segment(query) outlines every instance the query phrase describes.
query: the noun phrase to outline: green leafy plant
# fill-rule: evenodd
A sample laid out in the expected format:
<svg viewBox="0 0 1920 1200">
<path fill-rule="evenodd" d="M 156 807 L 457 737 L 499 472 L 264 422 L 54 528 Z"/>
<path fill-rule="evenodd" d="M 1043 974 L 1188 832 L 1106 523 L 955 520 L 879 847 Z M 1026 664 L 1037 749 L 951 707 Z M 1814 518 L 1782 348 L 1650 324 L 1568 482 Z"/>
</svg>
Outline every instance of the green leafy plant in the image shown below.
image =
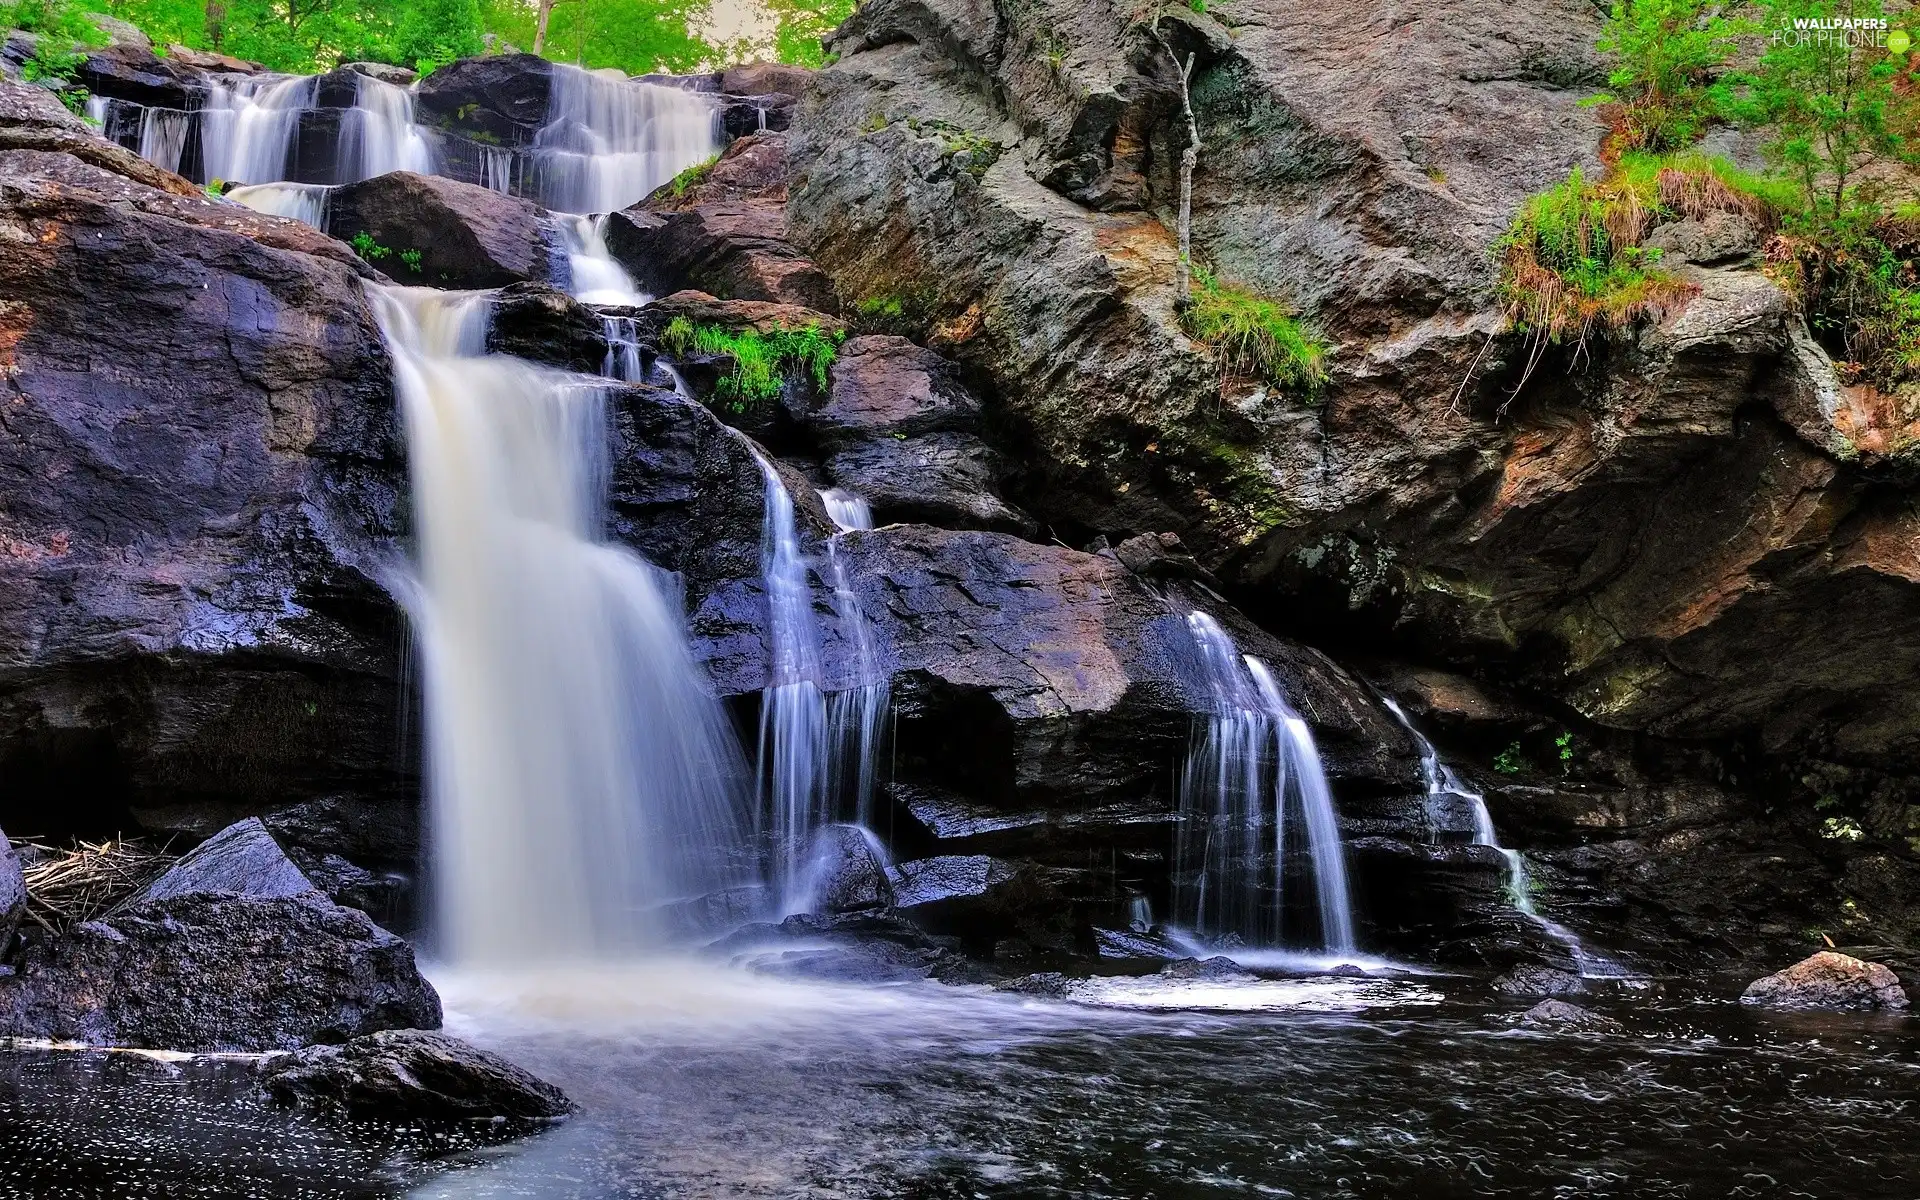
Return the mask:
<svg viewBox="0 0 1920 1200">
<path fill-rule="evenodd" d="M 1608 82 L 1614 93 L 1595 98 L 1602 102 L 1616 100 L 1622 105 L 1617 149 L 1675 150 L 1694 143 L 1718 107 L 1712 88 L 1714 73 L 1731 55 L 1741 28 L 1703 0 L 1615 0 L 1597 47 L 1614 60 Z"/>
<path fill-rule="evenodd" d="M 1281 303 L 1222 282 L 1209 271 L 1196 268 L 1190 302 L 1181 312 L 1181 322 L 1188 336 L 1214 350 L 1226 376 L 1256 379 L 1277 388 L 1307 391 L 1317 390 L 1327 379 L 1325 346 L 1297 323 L 1293 313 Z"/>
<path fill-rule="evenodd" d="M 416 274 L 421 273 L 423 256 L 421 251 L 417 249 L 407 249 L 399 252 L 399 257 L 402 263 L 412 272 Z"/>
<path fill-rule="evenodd" d="M 1496 755 L 1493 761 L 1494 770 L 1502 774 L 1512 775 L 1532 770 L 1531 765 L 1524 755 L 1520 743 L 1515 741 Z"/>
<path fill-rule="evenodd" d="M 366 229 L 355 233 L 348 243 L 360 257 L 370 262 L 386 258 L 393 253 L 392 249 L 381 244 Z"/>
<path fill-rule="evenodd" d="M 845 335 L 839 331 L 828 332 L 813 324 L 797 329 L 778 327 L 765 333 L 750 329 L 736 330 L 675 317 L 662 333 L 662 342 L 676 357 L 692 354 L 729 357 L 733 366 L 716 384 L 716 396 L 730 411 L 741 413 L 778 397 L 788 377 L 808 377 L 816 388 L 824 390 L 828 386 L 830 369 Z"/>
<path fill-rule="evenodd" d="M 1570 772 L 1575 758 L 1574 737 L 1572 731 L 1563 731 L 1553 740 L 1559 764 L 1563 774 Z"/>
</svg>

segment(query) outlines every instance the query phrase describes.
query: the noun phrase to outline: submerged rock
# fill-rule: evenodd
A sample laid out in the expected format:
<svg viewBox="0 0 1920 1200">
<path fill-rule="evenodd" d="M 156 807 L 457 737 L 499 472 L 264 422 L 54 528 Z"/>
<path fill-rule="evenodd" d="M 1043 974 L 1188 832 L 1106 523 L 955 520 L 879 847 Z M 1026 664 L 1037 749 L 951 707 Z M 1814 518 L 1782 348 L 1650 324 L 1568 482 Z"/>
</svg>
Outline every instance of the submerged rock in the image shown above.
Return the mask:
<svg viewBox="0 0 1920 1200">
<path fill-rule="evenodd" d="M 503 1058 L 442 1033 L 405 1029 L 374 1032 L 337 1045 L 317 1045 L 266 1060 L 259 1069 L 263 1087 L 279 1103 L 338 1108 L 356 1117 L 383 1120 L 485 1120 L 499 1118 L 518 1123 L 547 1122 L 570 1114 L 577 1106 L 557 1088 Z"/>
<path fill-rule="evenodd" d="M 1554 996 L 1585 994 L 1588 989 L 1582 977 L 1575 973 L 1542 966 L 1520 966 L 1496 979 L 1493 986 L 1498 993 L 1511 996 Z"/>
<path fill-rule="evenodd" d="M 317 1042 L 337 1042 L 387 1028 L 438 1028 L 442 1017 L 438 996 L 416 968 L 412 947 L 355 909 L 342 908 L 315 893 L 301 896 L 179 895 L 76 927 L 63 936 L 28 947 L 13 978 L 0 980 L 0 1036 L 53 1039 L 95 1045 L 190 1051 L 252 1051 L 293 1049 Z"/>
<path fill-rule="evenodd" d="M 227 893 L 267 898 L 299 896 L 316 890 L 316 885 L 287 856 L 259 818 L 249 818 L 224 829 L 189 853 L 125 904 L 125 908 L 191 894 Z"/>
<path fill-rule="evenodd" d="M 1742 1004 L 1779 1009 L 1841 1011 L 1897 1010 L 1909 1007 L 1909 1001 L 1895 974 L 1885 966 L 1831 951 L 1821 951 L 1792 966 L 1750 983 L 1739 998 Z"/>
<path fill-rule="evenodd" d="M 1580 1006 L 1554 999 L 1546 999 L 1511 1020 L 1516 1026 L 1528 1028 L 1548 1028 L 1576 1032 L 1613 1033 L 1624 1032 L 1625 1027 L 1618 1021 Z"/>
</svg>

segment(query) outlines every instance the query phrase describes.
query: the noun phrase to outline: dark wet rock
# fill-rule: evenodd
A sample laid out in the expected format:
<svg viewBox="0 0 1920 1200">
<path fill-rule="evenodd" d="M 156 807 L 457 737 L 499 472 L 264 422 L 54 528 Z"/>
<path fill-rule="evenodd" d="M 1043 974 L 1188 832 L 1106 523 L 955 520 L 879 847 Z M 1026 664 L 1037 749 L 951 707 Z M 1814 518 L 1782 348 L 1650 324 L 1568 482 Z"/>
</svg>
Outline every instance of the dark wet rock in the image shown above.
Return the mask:
<svg viewBox="0 0 1920 1200">
<path fill-rule="evenodd" d="M 768 132 L 784 132 L 790 128 L 798 100 L 794 95 L 775 94 L 720 97 L 720 123 L 723 131 L 729 138 L 740 138 Z"/>
<path fill-rule="evenodd" d="M 1225 956 L 1215 955 L 1204 959 L 1186 957 L 1170 964 L 1163 973 L 1171 978 L 1245 982 L 1257 978 L 1240 964 Z"/>
<path fill-rule="evenodd" d="M 249 818 L 228 827 L 201 844 L 125 903 L 127 908 L 181 896 L 225 893 L 267 898 L 299 896 L 316 890 L 315 885 L 285 853 L 259 818 Z"/>
<path fill-rule="evenodd" d="M 444 131 L 492 145 L 526 145 L 547 121 L 554 65 L 542 57 L 524 53 L 463 59 L 435 70 L 418 85 L 415 102 L 421 119 Z"/>
<path fill-rule="evenodd" d="M 173 195 L 205 199 L 200 189 L 183 178 L 147 162 L 132 151 L 95 135 L 79 118 L 70 113 L 53 93 L 42 87 L 0 79 L 0 152 L 21 151 L 66 155 L 101 170 Z M 16 159 L 13 171 L 30 171 L 44 160 Z"/>
<path fill-rule="evenodd" d="M 835 485 L 853 491 L 869 501 L 879 522 L 924 522 L 948 527 L 995 529 L 1024 533 L 1037 532 L 1037 524 L 995 495 L 1005 471 L 1001 457 L 974 434 L 945 432 L 910 438 L 891 436 L 845 445 L 826 459 L 826 471 Z"/>
<path fill-rule="evenodd" d="M 995 984 L 998 990 L 1022 994 L 1056 997 L 1070 995 L 1075 981 L 1062 972 L 1041 972 L 1018 977 Z"/>
<path fill-rule="evenodd" d="M 0 342 L 9 348 L 0 390 L 10 436 L 0 451 L 5 500 L 0 506 L 0 822 L 53 837 L 180 831 L 202 839 L 242 817 L 313 805 L 396 812 L 409 830 L 418 806 L 411 751 L 393 734 L 401 726 L 400 617 L 378 578 L 395 557 L 404 478 L 386 354 L 362 291 L 363 264 L 345 247 L 308 226 L 209 198 L 177 177 L 174 191 L 102 167 L 111 154 L 0 149 L 0 219 L 21 235 L 0 258 Z M 13 89 L 0 86 L 0 129 L 16 129 Z"/>
<path fill-rule="evenodd" d="M 1740 997 L 1741 1004 L 1780 1009 L 1841 1011 L 1894 1010 L 1908 1008 L 1909 1000 L 1893 972 L 1879 963 L 1866 962 L 1834 951 L 1821 951 L 1792 966 L 1750 983 Z"/>
<path fill-rule="evenodd" d="M 186 110 L 194 107 L 206 90 L 206 77 L 202 72 L 172 59 L 157 57 L 149 47 L 127 44 L 118 44 L 85 54 L 75 78 L 92 94 L 154 107 Z"/>
<path fill-rule="evenodd" d="M 1523 966 L 1514 969 L 1494 981 L 1493 986 L 1496 992 L 1506 996 L 1549 997 L 1585 994 L 1588 989 L 1584 980 L 1577 974 L 1547 967 Z"/>
<path fill-rule="evenodd" d="M 611 215 L 605 228 L 609 249 L 645 291 L 658 294 L 693 288 L 721 298 L 785 303 L 831 312 L 839 306 L 830 281 L 812 262 L 794 250 L 787 238 L 784 203 L 773 198 L 736 201 L 718 200 L 681 210 L 656 213 L 631 209 Z"/>
<path fill-rule="evenodd" d="M 374 1032 L 337 1045 L 317 1045 L 267 1059 L 260 1066 L 261 1085 L 280 1104 L 335 1108 L 358 1118 L 391 1121 L 495 1120 L 521 1123 L 548 1122 L 573 1112 L 576 1106 L 560 1090 L 501 1057 L 443 1033 L 406 1029 Z"/>
<path fill-rule="evenodd" d="M 340 65 L 338 71 L 356 73 L 400 87 L 406 87 L 415 83 L 419 78 L 418 72 L 405 67 L 387 63 L 367 62 L 351 62 Z"/>
<path fill-rule="evenodd" d="M 766 917 L 774 909 L 776 898 L 765 885 L 752 883 L 662 905 L 648 914 L 648 918 L 666 938 L 677 942 L 703 941 L 727 934 Z"/>
<path fill-rule="evenodd" d="M 564 292 L 545 283 L 515 283 L 500 290 L 493 301 L 487 340 L 488 350 L 587 374 L 600 374 L 608 349 L 604 324 L 596 313 Z"/>
<path fill-rule="evenodd" d="M 29 947 L 13 979 L 0 980 L 0 1035 L 77 1041 L 90 1045 L 202 1051 L 251 1051 L 295 1048 L 317 1042 L 338 1042 L 382 1029 L 439 1027 L 441 1015 L 438 997 L 416 968 L 412 948 L 357 910 L 339 907 L 316 894 L 292 897 L 191 894 L 145 904 Z"/>
<path fill-rule="evenodd" d="M 1098 957 L 1106 959 L 1171 959 L 1181 957 L 1182 952 L 1157 936 L 1128 929 L 1113 929 L 1096 926 L 1092 929 L 1095 951 Z"/>
<path fill-rule="evenodd" d="M 664 185 L 631 210 L 653 213 L 684 212 L 703 205 L 726 202 L 773 201 L 784 205 L 787 198 L 788 165 L 785 134 L 767 133 L 735 139 L 698 177 L 677 193 L 672 186 Z"/>
<path fill-rule="evenodd" d="M 19 857 L 4 833 L 0 830 L 0 963 L 9 958 L 14 933 L 25 914 L 27 895 L 22 877 L 22 865 Z"/>
<path fill-rule="evenodd" d="M 456 180 L 407 172 L 394 172 L 337 189 L 329 202 L 329 232 L 346 242 L 365 232 L 386 254 L 373 250 L 374 264 L 401 283 L 423 283 L 446 288 L 494 288 L 518 282 L 547 280 L 564 256 L 553 242 L 546 212 L 529 201 Z M 402 256 L 410 252 L 420 255 L 417 270 Z"/>
<path fill-rule="evenodd" d="M 858 826 L 835 824 L 818 830 L 803 860 L 814 912 L 841 913 L 889 907 L 894 901 L 894 892 L 874 837 Z"/>
<path fill-rule="evenodd" d="M 1511 1020 L 1517 1027 L 1589 1033 L 1622 1033 L 1626 1028 L 1618 1021 L 1580 1006 L 1547 998 Z"/>
</svg>

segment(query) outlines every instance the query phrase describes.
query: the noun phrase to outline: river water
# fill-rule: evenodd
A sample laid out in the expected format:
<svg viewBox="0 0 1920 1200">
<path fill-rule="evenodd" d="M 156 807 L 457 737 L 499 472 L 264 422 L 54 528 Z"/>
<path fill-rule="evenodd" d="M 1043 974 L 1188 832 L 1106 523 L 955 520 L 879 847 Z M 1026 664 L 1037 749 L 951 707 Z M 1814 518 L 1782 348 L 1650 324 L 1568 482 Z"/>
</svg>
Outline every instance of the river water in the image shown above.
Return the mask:
<svg viewBox="0 0 1920 1200">
<path fill-rule="evenodd" d="M 1728 1004 L 1665 1000 L 1657 990 L 1598 1004 L 1628 1024 L 1625 1035 L 1566 1035 L 1513 1030 L 1502 1019 L 1520 1006 L 1474 1000 L 1464 980 L 1112 981 L 1073 1001 L 919 983 L 891 986 L 819 985 L 710 967 L 657 965 L 624 973 L 552 974 L 529 980 L 440 975 L 452 1030 L 508 1055 L 565 1087 L 582 1105 L 577 1117 L 534 1138 L 488 1146 L 475 1131 L 382 1127 L 266 1108 L 247 1095 L 245 1062 L 199 1059 L 168 1063 L 128 1054 L 22 1051 L 0 1054 L 0 1194 L 9 1197 L 1161 1197 L 1912 1197 L 1920 1193 L 1920 1023 L 1898 1018 L 1764 1016 Z"/>
</svg>

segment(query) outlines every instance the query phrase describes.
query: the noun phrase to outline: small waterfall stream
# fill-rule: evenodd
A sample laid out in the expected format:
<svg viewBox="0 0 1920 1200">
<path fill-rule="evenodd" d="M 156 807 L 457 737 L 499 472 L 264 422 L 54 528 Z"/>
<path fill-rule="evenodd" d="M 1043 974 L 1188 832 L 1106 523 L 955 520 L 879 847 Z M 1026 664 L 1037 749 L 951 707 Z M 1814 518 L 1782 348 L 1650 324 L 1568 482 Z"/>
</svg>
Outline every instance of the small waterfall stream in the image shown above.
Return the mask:
<svg viewBox="0 0 1920 1200">
<path fill-rule="evenodd" d="M 1242 655 L 1229 634 L 1208 614 L 1196 611 L 1186 618 L 1210 695 L 1205 724 L 1199 727 L 1180 782 L 1180 839 L 1176 848 L 1177 916 L 1205 938 L 1237 937 L 1254 945 L 1278 945 L 1289 928 L 1283 923 L 1288 809 L 1299 812 L 1312 862 L 1322 948 L 1331 953 L 1350 953 L 1355 947 L 1350 896 L 1331 792 L 1309 727 L 1284 699 L 1266 663 L 1255 657 Z"/>
<path fill-rule="evenodd" d="M 742 820 L 746 772 L 720 705 L 709 693 L 686 645 L 677 590 L 663 573 L 601 535 L 608 454 L 604 389 L 582 378 L 483 351 L 491 295 L 374 286 L 368 291 L 390 348 L 408 441 L 417 541 L 416 562 L 396 586 L 416 628 L 424 666 L 432 852 L 437 926 L 449 958 L 467 963 L 602 958 L 630 953 L 653 937 L 649 909 L 750 881 L 752 872 Z"/>
<path fill-rule="evenodd" d="M 1534 902 L 1525 859 L 1520 851 L 1500 845 L 1484 795 L 1466 785 L 1442 760 L 1433 744 L 1420 732 L 1396 701 L 1382 696 L 1382 703 L 1409 733 L 1418 748 L 1428 796 L 1427 805 L 1429 818 L 1438 830 L 1448 811 L 1463 806 L 1472 828 L 1472 844 L 1496 850 L 1506 862 L 1508 900 L 1517 911 L 1567 950 L 1584 975 L 1599 977 L 1622 975 L 1620 966 L 1587 949 L 1575 932 L 1541 913 Z"/>
</svg>

